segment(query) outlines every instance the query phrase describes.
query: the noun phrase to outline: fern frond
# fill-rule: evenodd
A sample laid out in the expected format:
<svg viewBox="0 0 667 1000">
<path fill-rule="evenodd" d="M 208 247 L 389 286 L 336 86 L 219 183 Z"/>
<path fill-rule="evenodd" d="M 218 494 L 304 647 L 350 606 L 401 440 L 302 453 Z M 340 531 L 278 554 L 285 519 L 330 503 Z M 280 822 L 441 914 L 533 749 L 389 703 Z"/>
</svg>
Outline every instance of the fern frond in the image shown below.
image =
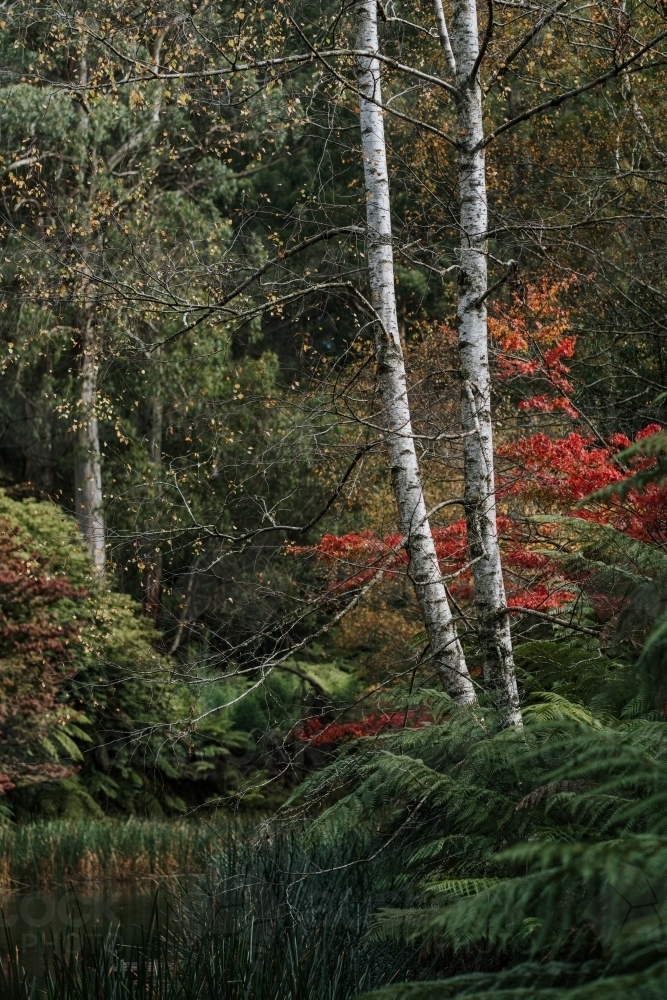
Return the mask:
<svg viewBox="0 0 667 1000">
<path fill-rule="evenodd" d="M 481 891 L 493 888 L 498 884 L 498 879 L 488 878 L 446 878 L 441 880 L 429 881 L 424 884 L 424 891 L 436 894 L 447 899 L 455 899 L 477 895 Z"/>
<path fill-rule="evenodd" d="M 570 572 L 597 574 L 596 584 L 607 582 L 614 584 L 639 583 L 654 579 L 667 572 L 667 553 L 656 545 L 636 539 L 609 524 L 601 524 L 581 518 L 555 515 L 535 515 L 528 520 L 537 525 L 549 524 L 557 528 L 556 540 L 558 548 L 549 550 L 550 558 L 557 561 Z"/>
<path fill-rule="evenodd" d="M 604 975 L 605 969 L 600 962 L 587 963 L 587 968 L 568 963 L 550 962 L 545 964 L 529 962 L 520 964 L 508 971 L 492 974 L 478 973 L 456 976 L 449 979 L 423 982 L 405 982 L 381 990 L 371 995 L 377 1000 L 496 1000 L 629 1000 L 663 1000 L 667 989 L 667 970 L 664 960 L 660 959 L 642 970 L 621 974 Z M 366 994 L 359 1000 L 370 1000 L 370 995 Z"/>
<path fill-rule="evenodd" d="M 647 437 L 640 439 L 615 456 L 618 461 L 624 464 L 633 459 L 642 458 L 652 458 L 657 460 L 654 467 L 637 472 L 625 479 L 597 491 L 581 502 L 586 503 L 592 501 L 605 502 L 617 497 L 623 501 L 632 490 L 643 492 L 649 484 L 663 485 L 667 480 L 667 432 L 663 430 Z"/>
<path fill-rule="evenodd" d="M 536 703 L 526 705 L 523 710 L 524 719 L 534 720 L 535 722 L 544 721 L 567 720 L 582 723 L 589 726 L 593 729 L 602 729 L 602 723 L 598 720 L 585 708 L 570 701 L 556 692 L 537 692 L 535 696 L 543 699 Z"/>
</svg>

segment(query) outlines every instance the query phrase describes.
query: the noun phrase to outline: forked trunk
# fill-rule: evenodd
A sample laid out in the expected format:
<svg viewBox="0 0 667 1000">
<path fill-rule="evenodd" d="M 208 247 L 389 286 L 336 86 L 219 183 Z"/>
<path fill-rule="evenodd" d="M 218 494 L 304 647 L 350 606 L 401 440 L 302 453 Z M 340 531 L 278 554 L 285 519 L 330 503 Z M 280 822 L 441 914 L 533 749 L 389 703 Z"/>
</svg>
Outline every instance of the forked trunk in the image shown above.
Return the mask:
<svg viewBox="0 0 667 1000">
<path fill-rule="evenodd" d="M 369 52 L 369 57 L 358 57 L 357 65 L 360 100 L 360 117 L 367 211 L 367 254 L 372 303 L 379 320 L 374 325 L 379 387 L 383 408 L 385 435 L 400 526 L 410 561 L 409 571 L 424 620 L 433 658 L 445 688 L 459 703 L 474 703 L 475 693 L 452 617 L 428 519 L 411 424 L 404 360 L 397 322 L 388 176 L 381 95 L 379 60 L 372 55 L 378 51 L 376 0 L 361 0 L 357 7 L 357 49 Z"/>
<path fill-rule="evenodd" d="M 521 718 L 497 531 L 490 377 L 488 351 L 486 297 L 488 289 L 487 272 L 487 200 L 484 150 L 479 146 L 484 138 L 481 94 L 476 65 L 479 52 L 476 0 L 455 0 L 451 39 L 456 68 L 456 85 L 460 93 L 457 105 L 459 152 L 460 231 L 458 323 L 458 339 L 462 389 L 461 402 L 465 447 L 465 507 L 478 622 L 485 663 L 485 685 L 498 701 L 509 724 L 521 724 Z"/>
</svg>

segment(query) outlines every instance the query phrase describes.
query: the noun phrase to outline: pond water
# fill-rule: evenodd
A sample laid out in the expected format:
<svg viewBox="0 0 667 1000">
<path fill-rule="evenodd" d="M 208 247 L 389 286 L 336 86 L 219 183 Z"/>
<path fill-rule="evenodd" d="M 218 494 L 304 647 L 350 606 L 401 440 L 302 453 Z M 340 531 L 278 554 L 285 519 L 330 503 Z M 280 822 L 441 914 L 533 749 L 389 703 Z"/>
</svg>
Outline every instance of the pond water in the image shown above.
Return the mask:
<svg viewBox="0 0 667 1000">
<path fill-rule="evenodd" d="M 149 928 L 156 906 L 161 923 L 168 910 L 173 910 L 173 897 L 169 891 L 152 880 L 104 884 L 83 884 L 73 887 L 25 888 L 0 897 L 0 956 L 5 960 L 10 950 L 18 956 L 19 964 L 28 970 L 35 967 L 44 949 L 51 950 L 73 940 L 75 944 L 83 933 L 92 936 L 105 935 L 111 930 L 117 934 L 119 943 L 129 945 L 135 940 L 141 940 L 141 933 Z"/>
</svg>

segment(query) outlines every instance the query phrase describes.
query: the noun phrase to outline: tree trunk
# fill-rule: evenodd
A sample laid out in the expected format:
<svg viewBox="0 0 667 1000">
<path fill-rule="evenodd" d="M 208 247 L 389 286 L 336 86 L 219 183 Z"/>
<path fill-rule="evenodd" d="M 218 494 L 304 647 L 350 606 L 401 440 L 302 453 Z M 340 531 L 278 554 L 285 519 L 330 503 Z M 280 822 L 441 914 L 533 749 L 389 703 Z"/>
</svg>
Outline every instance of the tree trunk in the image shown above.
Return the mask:
<svg viewBox="0 0 667 1000">
<path fill-rule="evenodd" d="M 198 567 L 198 561 L 195 562 L 187 576 L 187 582 L 184 594 L 179 622 L 176 633 L 169 651 L 169 655 L 172 656 L 176 653 L 181 643 L 185 629 L 188 623 Z"/>
<path fill-rule="evenodd" d="M 452 617 L 428 519 L 411 424 L 405 369 L 397 322 L 388 176 L 382 111 L 375 102 L 381 103 L 380 69 L 378 60 L 370 56 L 358 58 L 357 65 L 360 100 L 360 117 L 367 211 L 367 254 L 372 303 L 380 320 L 374 324 L 379 386 L 384 412 L 385 436 L 400 524 L 410 562 L 409 571 L 424 620 L 433 658 L 445 688 L 456 701 L 469 704 L 475 702 L 475 693 Z M 374 53 L 378 51 L 376 0 L 361 0 L 357 8 L 357 49 Z"/>
<path fill-rule="evenodd" d="M 151 545 L 151 550 L 146 560 L 146 568 L 144 572 L 144 611 L 151 617 L 157 620 L 160 610 L 162 567 L 163 559 L 161 551 L 157 551 L 153 539 Z M 163 411 L 162 400 L 158 390 L 149 400 L 148 451 L 154 467 L 153 472 L 156 477 L 159 473 L 162 455 L 162 425 Z M 152 527 L 157 526 L 158 522 L 156 518 L 152 525 L 148 525 L 149 531 L 152 535 Z"/>
<path fill-rule="evenodd" d="M 97 414 L 97 350 L 94 300 L 91 294 L 90 271 L 88 264 L 89 246 L 83 253 L 86 278 L 83 287 L 80 330 L 79 404 L 76 426 L 75 479 L 75 514 L 90 553 L 95 571 L 101 575 L 105 570 L 106 554 L 99 433 Z M 81 134 L 89 155 L 81 162 L 79 172 L 79 192 L 85 212 L 89 213 L 95 190 L 95 156 L 90 154 L 88 143 L 90 135 L 87 104 L 82 99 L 78 104 Z M 81 55 L 79 65 L 79 82 L 84 95 L 88 82 L 87 57 L 85 51 Z"/>
<path fill-rule="evenodd" d="M 75 507 L 77 519 L 91 555 L 95 569 L 100 574 L 104 572 L 106 559 L 105 530 L 103 506 L 100 447 L 98 421 L 96 412 L 97 396 L 97 362 L 92 307 L 87 307 L 81 333 L 80 382 L 80 410 L 77 421 L 77 443 L 75 467 Z"/>
<path fill-rule="evenodd" d="M 479 148 L 483 135 L 481 90 L 475 65 L 479 52 L 476 0 L 455 0 L 451 41 L 456 67 L 456 85 L 460 93 L 457 106 L 459 145 L 460 243 L 459 266 L 458 336 L 462 389 L 462 421 L 465 438 L 465 507 L 478 622 L 485 663 L 484 675 L 487 688 L 499 700 L 508 723 L 520 724 L 519 702 L 497 531 L 490 379 L 488 352 L 486 298 L 487 289 L 487 200 L 484 150 Z"/>
</svg>

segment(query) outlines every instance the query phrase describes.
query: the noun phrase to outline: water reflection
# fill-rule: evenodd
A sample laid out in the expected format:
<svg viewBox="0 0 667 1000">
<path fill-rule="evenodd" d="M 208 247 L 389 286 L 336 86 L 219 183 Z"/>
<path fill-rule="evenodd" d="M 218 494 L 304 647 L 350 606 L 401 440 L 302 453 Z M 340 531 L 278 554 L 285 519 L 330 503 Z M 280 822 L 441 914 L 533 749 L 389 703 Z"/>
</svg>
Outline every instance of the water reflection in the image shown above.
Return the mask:
<svg viewBox="0 0 667 1000">
<path fill-rule="evenodd" d="M 147 930 L 156 905 L 160 916 L 165 915 L 170 894 L 152 880 L 131 883 L 83 885 L 79 888 L 30 888 L 0 896 L 0 910 L 5 931 L 0 934 L 0 951 L 5 958 L 10 950 L 19 957 L 19 962 L 27 967 L 34 963 L 37 953 L 45 949 L 60 948 L 71 943 L 76 946 L 82 935 L 97 936 L 115 931 L 119 944 L 129 944 Z"/>
</svg>

